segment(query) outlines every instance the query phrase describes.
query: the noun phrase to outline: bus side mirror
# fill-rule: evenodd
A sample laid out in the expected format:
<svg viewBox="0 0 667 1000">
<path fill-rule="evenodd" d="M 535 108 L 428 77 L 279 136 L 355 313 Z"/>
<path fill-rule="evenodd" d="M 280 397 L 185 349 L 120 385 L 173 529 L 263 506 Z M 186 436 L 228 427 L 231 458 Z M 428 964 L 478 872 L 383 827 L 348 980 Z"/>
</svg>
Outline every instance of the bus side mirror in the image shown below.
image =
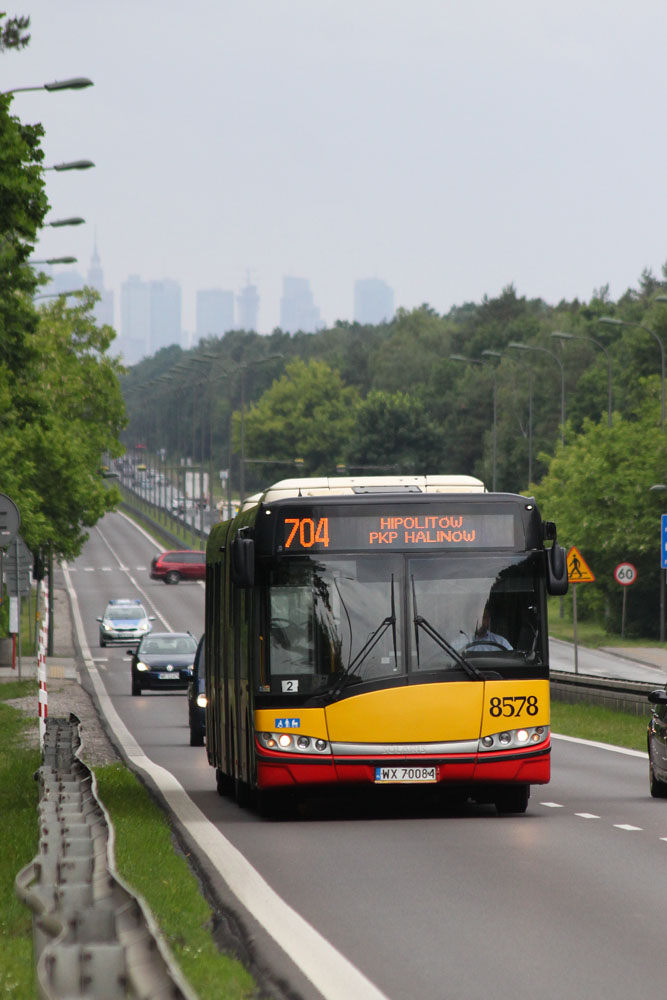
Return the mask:
<svg viewBox="0 0 667 1000">
<path fill-rule="evenodd" d="M 550 595 L 561 596 L 567 593 L 568 587 L 568 580 L 566 550 L 559 543 L 554 542 L 551 548 L 546 551 L 547 573 L 547 590 Z"/>
<path fill-rule="evenodd" d="M 232 578 L 235 585 L 241 588 L 251 588 L 254 584 L 254 539 L 238 536 L 232 542 Z"/>
</svg>

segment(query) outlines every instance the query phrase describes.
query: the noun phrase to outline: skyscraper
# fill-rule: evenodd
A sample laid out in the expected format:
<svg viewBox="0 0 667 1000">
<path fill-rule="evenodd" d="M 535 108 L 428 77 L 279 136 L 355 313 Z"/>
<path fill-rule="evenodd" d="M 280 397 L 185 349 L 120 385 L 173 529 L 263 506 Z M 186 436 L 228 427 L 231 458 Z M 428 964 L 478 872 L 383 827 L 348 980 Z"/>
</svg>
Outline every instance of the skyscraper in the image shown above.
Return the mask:
<svg viewBox="0 0 667 1000">
<path fill-rule="evenodd" d="M 99 255 L 95 242 L 87 278 L 87 285 L 93 287 L 101 296 L 100 301 L 96 303 L 94 310 L 94 316 L 97 324 L 114 326 L 114 292 L 104 288 L 104 279 Z"/>
<path fill-rule="evenodd" d="M 310 285 L 307 279 L 291 277 L 283 277 L 283 293 L 280 303 L 280 327 L 285 332 L 314 332 L 320 325 L 320 310 L 315 305 Z"/>
<path fill-rule="evenodd" d="M 258 323 L 259 297 L 256 286 L 251 284 L 249 278 L 245 286 L 237 296 L 238 316 L 238 327 L 243 330 L 250 331 L 256 331 Z"/>
<path fill-rule="evenodd" d="M 134 364 L 149 353 L 149 347 L 151 331 L 150 300 L 150 285 L 144 282 L 136 275 L 130 275 L 121 287 L 121 335 L 118 344 L 124 360 L 128 364 Z"/>
<path fill-rule="evenodd" d="M 394 294 L 393 289 L 380 279 L 358 279 L 354 284 L 354 321 L 364 324 L 376 324 L 392 320 L 394 313 Z"/>
<path fill-rule="evenodd" d="M 154 354 L 162 348 L 174 344 L 181 344 L 181 289 L 178 283 L 170 279 L 150 282 L 150 326 L 149 353 Z"/>
<path fill-rule="evenodd" d="M 197 291 L 196 302 L 196 341 L 199 342 L 203 337 L 212 336 L 222 336 L 229 330 L 234 329 L 234 292 L 216 289 Z"/>
</svg>

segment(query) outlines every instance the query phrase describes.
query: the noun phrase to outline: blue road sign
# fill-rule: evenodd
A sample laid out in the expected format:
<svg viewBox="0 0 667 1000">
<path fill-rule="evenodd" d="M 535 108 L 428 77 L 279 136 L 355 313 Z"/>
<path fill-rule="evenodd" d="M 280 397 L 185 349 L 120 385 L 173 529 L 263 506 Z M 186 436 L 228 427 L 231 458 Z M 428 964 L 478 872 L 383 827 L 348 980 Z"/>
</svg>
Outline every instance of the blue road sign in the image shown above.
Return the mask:
<svg viewBox="0 0 667 1000">
<path fill-rule="evenodd" d="M 667 569 L 667 514 L 661 514 L 661 568 Z"/>
</svg>

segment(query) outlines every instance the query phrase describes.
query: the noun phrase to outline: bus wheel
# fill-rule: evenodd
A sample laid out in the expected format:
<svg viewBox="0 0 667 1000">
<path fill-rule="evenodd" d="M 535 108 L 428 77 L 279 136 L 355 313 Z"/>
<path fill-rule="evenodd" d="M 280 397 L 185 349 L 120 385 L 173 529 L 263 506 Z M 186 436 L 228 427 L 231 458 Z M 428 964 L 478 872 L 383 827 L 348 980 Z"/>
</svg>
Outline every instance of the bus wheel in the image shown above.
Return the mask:
<svg viewBox="0 0 667 1000">
<path fill-rule="evenodd" d="M 525 813 L 530 795 L 530 785 L 510 785 L 503 788 L 494 798 L 495 804 L 497 811 L 500 815 Z"/>
<path fill-rule="evenodd" d="M 234 791 L 234 783 L 232 778 L 218 768 L 216 768 L 216 785 L 217 791 L 220 796 L 230 796 Z"/>
</svg>

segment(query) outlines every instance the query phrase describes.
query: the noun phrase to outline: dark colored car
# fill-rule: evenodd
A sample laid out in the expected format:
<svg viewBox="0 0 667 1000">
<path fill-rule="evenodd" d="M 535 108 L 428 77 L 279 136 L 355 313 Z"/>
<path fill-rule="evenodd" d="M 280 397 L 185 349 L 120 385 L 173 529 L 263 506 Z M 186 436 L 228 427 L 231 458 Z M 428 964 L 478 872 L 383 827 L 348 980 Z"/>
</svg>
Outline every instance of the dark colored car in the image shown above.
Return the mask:
<svg viewBox="0 0 667 1000">
<path fill-rule="evenodd" d="M 206 714 L 205 667 L 205 636 L 201 635 L 194 660 L 192 677 L 187 688 L 189 726 L 190 732 L 190 746 L 204 746 Z"/>
<path fill-rule="evenodd" d="M 197 645 L 195 638 L 190 632 L 166 632 L 164 633 L 151 633 L 141 641 L 135 652 L 128 650 L 128 655 L 132 656 L 131 668 L 132 688 L 132 696 L 141 695 L 144 689 L 185 689 L 192 678 L 193 666 Z"/>
<path fill-rule="evenodd" d="M 151 579 L 161 579 L 168 584 L 177 584 L 181 579 L 188 580 L 205 580 L 206 562 L 206 555 L 204 551 L 193 550 L 166 551 L 152 559 L 150 573 Z"/>
<path fill-rule="evenodd" d="M 148 616 L 139 599 L 120 598 L 109 601 L 103 615 L 95 619 L 100 623 L 99 634 L 99 642 L 102 647 L 114 644 L 125 644 L 129 642 L 138 642 L 151 631 L 151 622 L 155 620 L 155 616 Z"/>
<path fill-rule="evenodd" d="M 649 761 L 649 784 L 651 795 L 657 798 L 667 798 L 667 684 L 664 689 L 660 688 L 653 691 L 648 695 L 648 700 L 653 704 L 653 711 L 648 726 L 647 738 Z"/>
</svg>

